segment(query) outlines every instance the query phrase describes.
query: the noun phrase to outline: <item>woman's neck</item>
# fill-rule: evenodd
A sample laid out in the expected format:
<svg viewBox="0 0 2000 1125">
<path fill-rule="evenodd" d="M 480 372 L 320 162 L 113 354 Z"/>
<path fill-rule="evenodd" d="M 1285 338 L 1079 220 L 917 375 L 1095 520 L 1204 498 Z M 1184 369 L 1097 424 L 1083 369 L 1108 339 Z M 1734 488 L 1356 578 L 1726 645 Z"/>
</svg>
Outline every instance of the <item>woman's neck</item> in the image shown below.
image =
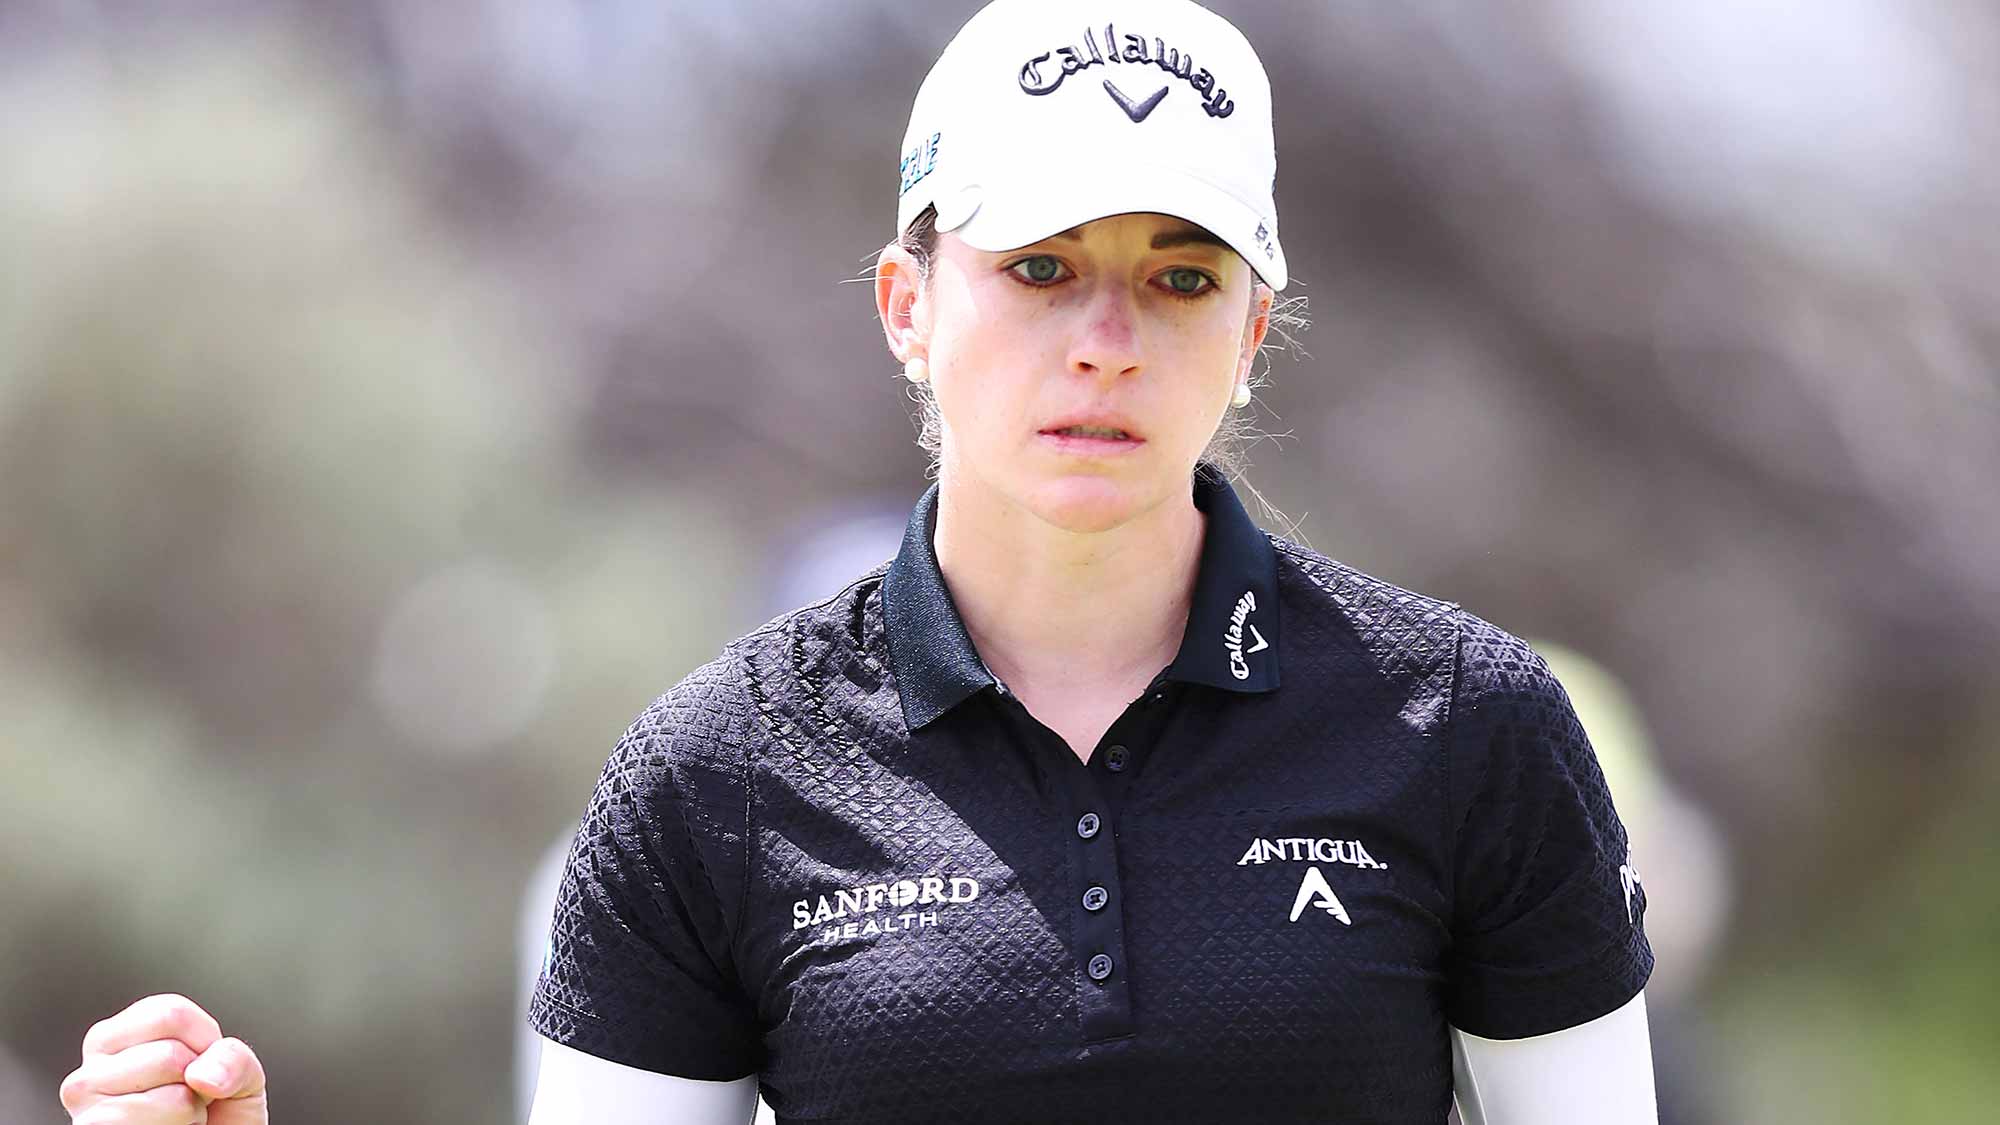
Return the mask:
<svg viewBox="0 0 2000 1125">
<path fill-rule="evenodd" d="M 934 543 L 940 569 L 974 645 L 991 670 L 1009 685 L 1029 685 L 1044 694 L 1066 690 L 1138 690 L 1172 659 L 1183 640 L 1206 521 L 1187 488 L 1117 528 L 1081 534 L 1054 525 L 994 490 L 948 477 L 941 483 Z"/>
</svg>

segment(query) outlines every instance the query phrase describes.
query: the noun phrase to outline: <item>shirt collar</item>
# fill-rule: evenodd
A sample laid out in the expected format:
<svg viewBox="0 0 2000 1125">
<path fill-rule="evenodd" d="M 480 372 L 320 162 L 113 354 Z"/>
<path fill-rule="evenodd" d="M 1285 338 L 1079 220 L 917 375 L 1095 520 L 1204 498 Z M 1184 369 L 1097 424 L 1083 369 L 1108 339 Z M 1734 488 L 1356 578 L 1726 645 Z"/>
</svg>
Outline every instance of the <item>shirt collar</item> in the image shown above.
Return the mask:
<svg viewBox="0 0 2000 1125">
<path fill-rule="evenodd" d="M 1207 517 L 1191 608 L 1181 647 L 1164 678 L 1245 693 L 1269 692 L 1279 687 L 1279 627 L 1276 554 L 1267 535 L 1252 522 L 1220 470 L 1203 461 L 1193 475 L 1193 502 Z M 997 682 L 975 650 L 943 579 L 933 544 L 939 486 L 934 482 L 912 510 L 901 546 L 884 579 L 883 604 L 891 656 L 909 730 L 919 730 L 964 700 Z"/>
</svg>

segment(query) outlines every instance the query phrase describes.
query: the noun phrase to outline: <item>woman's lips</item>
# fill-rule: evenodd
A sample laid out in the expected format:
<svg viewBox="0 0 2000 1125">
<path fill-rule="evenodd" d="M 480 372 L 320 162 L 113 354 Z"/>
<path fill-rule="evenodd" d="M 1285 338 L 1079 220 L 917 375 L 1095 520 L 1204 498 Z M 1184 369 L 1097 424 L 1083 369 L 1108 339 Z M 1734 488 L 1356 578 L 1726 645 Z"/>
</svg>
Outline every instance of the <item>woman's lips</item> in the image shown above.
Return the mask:
<svg viewBox="0 0 2000 1125">
<path fill-rule="evenodd" d="M 1143 439 L 1133 437 L 1117 438 L 1104 436 L 1072 434 L 1055 431 L 1040 431 L 1038 438 L 1058 453 L 1090 455 L 1113 455 L 1131 451 L 1144 444 Z"/>
</svg>

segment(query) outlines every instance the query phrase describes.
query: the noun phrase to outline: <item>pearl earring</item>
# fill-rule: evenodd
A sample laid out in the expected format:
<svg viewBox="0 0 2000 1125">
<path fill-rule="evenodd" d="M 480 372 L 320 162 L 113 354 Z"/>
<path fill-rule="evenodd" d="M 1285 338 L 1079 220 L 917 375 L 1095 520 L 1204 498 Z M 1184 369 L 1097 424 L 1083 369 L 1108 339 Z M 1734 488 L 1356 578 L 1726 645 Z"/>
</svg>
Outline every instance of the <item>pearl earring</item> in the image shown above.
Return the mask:
<svg viewBox="0 0 2000 1125">
<path fill-rule="evenodd" d="M 1238 383 L 1232 397 L 1232 405 L 1238 408 L 1247 406 L 1252 401 L 1252 394 L 1249 383 Z"/>
<path fill-rule="evenodd" d="M 904 369 L 904 376 L 912 383 L 924 383 L 928 377 L 928 370 L 927 361 L 922 358 L 912 358 L 906 362 Z"/>
</svg>

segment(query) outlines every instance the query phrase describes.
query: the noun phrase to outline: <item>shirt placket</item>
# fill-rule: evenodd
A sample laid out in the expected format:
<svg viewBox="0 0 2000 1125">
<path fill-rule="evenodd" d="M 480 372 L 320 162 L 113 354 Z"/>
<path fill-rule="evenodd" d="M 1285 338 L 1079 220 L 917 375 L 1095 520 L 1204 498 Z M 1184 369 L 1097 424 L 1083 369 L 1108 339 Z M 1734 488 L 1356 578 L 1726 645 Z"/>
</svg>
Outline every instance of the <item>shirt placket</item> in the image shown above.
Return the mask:
<svg viewBox="0 0 2000 1125">
<path fill-rule="evenodd" d="M 1173 689 L 1161 674 L 1106 731 L 1085 764 L 1059 736 L 1042 724 L 1001 684 L 995 689 L 1019 720 L 1027 726 L 1046 757 L 1053 759 L 1043 773 L 1058 804 L 1058 820 L 1068 838 L 1072 882 L 1073 944 L 1083 1046 L 1124 1038 L 1135 1032 L 1128 981 L 1130 952 L 1124 935 L 1125 897 L 1120 877 L 1118 825 L 1130 787 L 1148 748 L 1161 732 Z"/>
</svg>

